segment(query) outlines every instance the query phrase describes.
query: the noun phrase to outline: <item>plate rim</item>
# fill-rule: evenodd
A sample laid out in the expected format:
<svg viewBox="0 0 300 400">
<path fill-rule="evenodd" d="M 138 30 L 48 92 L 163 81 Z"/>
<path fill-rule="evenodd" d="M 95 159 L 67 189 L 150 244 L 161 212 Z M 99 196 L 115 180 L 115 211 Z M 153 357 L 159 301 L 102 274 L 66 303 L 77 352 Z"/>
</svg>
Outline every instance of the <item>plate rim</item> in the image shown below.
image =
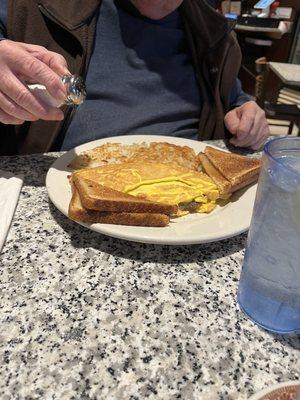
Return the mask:
<svg viewBox="0 0 300 400">
<path fill-rule="evenodd" d="M 195 145 L 202 147 L 207 145 L 224 151 L 229 152 L 227 149 L 223 149 L 215 145 L 200 141 L 189 139 L 170 136 L 139 134 L 117 136 L 99 139 L 82 144 L 66 152 L 60 156 L 52 163 L 47 172 L 46 177 L 46 187 L 49 198 L 56 208 L 69 219 L 70 219 L 63 209 L 59 201 L 53 196 L 49 182 L 51 178 L 52 171 L 57 169 L 55 168 L 56 164 L 62 162 L 64 158 L 68 159 L 73 152 L 72 156 L 88 149 L 91 149 L 102 144 L 111 142 L 118 143 L 134 143 L 134 139 L 138 142 L 168 142 L 172 144 L 191 146 L 195 152 L 200 151 L 195 149 Z M 123 240 L 143 243 L 163 245 L 189 245 L 205 243 L 210 243 L 228 239 L 236 236 L 245 232 L 249 229 L 250 222 L 240 226 L 239 229 L 234 229 L 227 233 L 222 235 L 210 234 L 200 237 L 192 238 L 188 239 L 180 237 L 169 238 L 156 236 L 154 240 L 152 236 L 149 237 L 141 232 L 138 237 L 137 234 L 130 234 L 126 233 L 126 226 L 107 224 L 91 224 L 70 220 L 95 232 Z M 171 224 L 166 227 L 161 228 L 149 228 L 157 230 L 169 228 Z M 115 229 L 116 226 L 121 227 L 121 233 Z M 133 227 L 145 229 L 148 227 Z M 73 170 L 69 169 L 64 172 L 70 172 Z M 125 229 L 124 234 L 123 232 L 123 226 Z M 256 184 L 252 186 L 258 186 Z"/>
<path fill-rule="evenodd" d="M 287 381 L 274 384 L 266 388 L 261 390 L 254 394 L 248 399 L 251 400 L 259 400 L 263 397 L 270 394 L 274 391 L 281 388 L 295 386 L 299 386 L 300 388 L 300 380 L 296 380 L 298 381 Z"/>
</svg>

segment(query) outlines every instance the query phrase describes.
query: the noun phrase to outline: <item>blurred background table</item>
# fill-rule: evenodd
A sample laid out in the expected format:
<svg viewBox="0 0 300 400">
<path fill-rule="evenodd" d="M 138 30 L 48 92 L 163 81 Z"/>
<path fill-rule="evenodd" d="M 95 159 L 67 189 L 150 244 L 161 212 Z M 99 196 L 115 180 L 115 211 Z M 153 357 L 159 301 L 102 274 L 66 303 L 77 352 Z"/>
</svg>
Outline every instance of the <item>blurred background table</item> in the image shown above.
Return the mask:
<svg viewBox="0 0 300 400">
<path fill-rule="evenodd" d="M 0 168 L 25 175 L 25 181 L 7 242 L 0 257 L 1 278 L 0 283 L 0 352 L 1 356 L 0 381 L 0 399 L 6 399 L 178 399 L 247 399 L 252 393 L 277 382 L 300 379 L 300 338 L 272 335 L 258 328 L 241 313 L 236 303 L 236 294 L 246 238 L 246 233 L 225 241 L 203 245 L 169 247 L 126 242 L 97 234 L 67 219 L 49 201 L 44 183 L 47 170 L 60 153 L 51 154 L 0 158 Z"/>
<path fill-rule="evenodd" d="M 265 110 L 267 118 L 272 120 L 268 123 L 276 125 L 278 121 L 288 121 L 288 134 L 292 134 L 294 127 L 298 127 L 298 135 L 300 135 L 300 128 L 299 130 L 300 122 L 300 65 L 285 63 L 270 62 L 268 63 L 265 75 L 265 87 L 263 99 L 265 106 Z M 270 113 L 268 104 L 278 104 L 276 113 Z M 289 112 L 288 107 L 291 105 L 298 108 L 298 113 L 293 112 Z"/>
</svg>

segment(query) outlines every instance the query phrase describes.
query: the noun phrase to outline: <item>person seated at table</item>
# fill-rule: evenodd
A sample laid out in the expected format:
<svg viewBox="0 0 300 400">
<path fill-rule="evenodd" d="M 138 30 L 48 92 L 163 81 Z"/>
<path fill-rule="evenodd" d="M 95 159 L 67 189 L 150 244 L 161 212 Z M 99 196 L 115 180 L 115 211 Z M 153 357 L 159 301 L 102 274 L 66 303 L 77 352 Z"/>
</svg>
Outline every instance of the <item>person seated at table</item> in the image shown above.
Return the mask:
<svg viewBox="0 0 300 400">
<path fill-rule="evenodd" d="M 242 91 L 240 82 L 237 78 L 241 59 L 240 50 L 232 30 L 233 25 L 203 0 L 95 0 L 85 1 L 41 0 L 0 0 L 0 26 L 4 40 L 0 40 L 0 67 L 1 71 L 0 88 L 0 150 L 2 154 L 45 152 L 53 150 L 66 150 L 95 139 L 127 134 L 159 134 L 199 140 L 220 139 L 230 136 L 232 145 L 260 149 L 269 133 L 268 126 L 263 110 Z M 59 76 L 70 73 L 85 76 L 88 94 L 86 101 L 74 112 L 69 108 L 62 110 L 46 106 L 31 93 L 25 85 L 25 81 L 44 84 L 51 95 L 60 100 L 64 100 L 66 93 Z"/>
</svg>

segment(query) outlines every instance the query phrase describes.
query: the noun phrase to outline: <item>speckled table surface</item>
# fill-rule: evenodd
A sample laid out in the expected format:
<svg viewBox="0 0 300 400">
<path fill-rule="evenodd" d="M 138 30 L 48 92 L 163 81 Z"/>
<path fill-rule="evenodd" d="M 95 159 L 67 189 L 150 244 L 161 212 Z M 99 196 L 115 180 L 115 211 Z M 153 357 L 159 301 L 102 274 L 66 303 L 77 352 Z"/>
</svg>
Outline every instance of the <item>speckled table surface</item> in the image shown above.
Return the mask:
<svg viewBox="0 0 300 400">
<path fill-rule="evenodd" d="M 25 181 L 7 241 L 0 257 L 0 400 L 17 399 L 196 399 L 247 399 L 252 393 L 277 382 L 300 379 L 300 338 L 272 335 L 258 328 L 241 313 L 236 303 L 236 295 L 239 275 L 243 258 L 246 234 L 212 244 L 175 247 L 150 245 L 127 242 L 100 235 L 70 221 L 49 202 L 44 183 L 46 172 L 59 153 L 51 153 L 44 155 L 9 157 L 0 157 L 0 168 L 25 175 Z"/>
</svg>

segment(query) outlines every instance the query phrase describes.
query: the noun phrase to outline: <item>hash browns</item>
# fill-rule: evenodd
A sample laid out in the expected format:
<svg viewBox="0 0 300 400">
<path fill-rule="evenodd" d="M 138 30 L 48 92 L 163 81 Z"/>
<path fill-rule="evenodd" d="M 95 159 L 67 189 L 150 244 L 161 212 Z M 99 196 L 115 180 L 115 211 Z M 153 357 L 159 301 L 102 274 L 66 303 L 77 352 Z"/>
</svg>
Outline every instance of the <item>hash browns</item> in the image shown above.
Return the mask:
<svg viewBox="0 0 300 400">
<path fill-rule="evenodd" d="M 88 168 L 92 168 L 108 164 L 117 164 L 125 162 L 144 162 L 173 163 L 192 170 L 198 170 L 200 163 L 200 161 L 193 149 L 187 146 L 179 146 L 164 142 L 150 142 L 152 143 L 141 142 L 143 143 L 127 145 L 119 143 L 108 143 L 83 152 L 75 157 L 72 161 L 69 166 L 74 169 Z"/>
</svg>

